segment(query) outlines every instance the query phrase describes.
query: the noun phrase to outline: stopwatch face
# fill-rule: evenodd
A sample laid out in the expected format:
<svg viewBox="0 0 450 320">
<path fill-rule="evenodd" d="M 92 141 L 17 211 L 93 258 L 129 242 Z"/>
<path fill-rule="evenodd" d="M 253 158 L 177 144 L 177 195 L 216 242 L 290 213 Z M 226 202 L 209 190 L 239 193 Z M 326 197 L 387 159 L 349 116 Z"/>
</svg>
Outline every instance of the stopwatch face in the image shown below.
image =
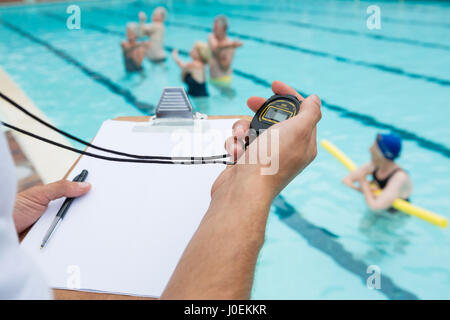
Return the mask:
<svg viewBox="0 0 450 320">
<path fill-rule="evenodd" d="M 263 119 L 267 121 L 274 122 L 280 122 L 289 118 L 292 114 L 289 110 L 282 109 L 274 104 L 280 105 L 284 105 L 283 101 L 280 103 L 276 102 L 273 104 L 269 105 L 267 110 L 263 116 Z"/>
</svg>

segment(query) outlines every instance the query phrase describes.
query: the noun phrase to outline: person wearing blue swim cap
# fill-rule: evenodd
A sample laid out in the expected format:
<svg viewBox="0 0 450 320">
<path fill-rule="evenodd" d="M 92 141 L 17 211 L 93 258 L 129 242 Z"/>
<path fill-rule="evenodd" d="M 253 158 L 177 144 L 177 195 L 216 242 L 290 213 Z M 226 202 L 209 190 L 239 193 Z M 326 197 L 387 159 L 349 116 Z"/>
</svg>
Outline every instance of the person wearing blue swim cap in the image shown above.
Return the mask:
<svg viewBox="0 0 450 320">
<path fill-rule="evenodd" d="M 395 199 L 400 198 L 408 201 L 412 191 L 412 182 L 407 172 L 394 162 L 400 155 L 402 147 L 402 143 L 401 139 L 398 135 L 391 133 L 386 134 L 377 134 L 376 138 L 370 149 L 371 157 L 371 161 L 353 171 L 343 179 L 343 183 L 350 187 L 363 193 L 368 206 L 374 211 L 390 209 Z M 382 193 L 377 196 L 373 194 L 374 189 L 382 189 Z M 372 180 L 370 183 L 366 178 L 367 175 L 372 175 Z"/>
</svg>

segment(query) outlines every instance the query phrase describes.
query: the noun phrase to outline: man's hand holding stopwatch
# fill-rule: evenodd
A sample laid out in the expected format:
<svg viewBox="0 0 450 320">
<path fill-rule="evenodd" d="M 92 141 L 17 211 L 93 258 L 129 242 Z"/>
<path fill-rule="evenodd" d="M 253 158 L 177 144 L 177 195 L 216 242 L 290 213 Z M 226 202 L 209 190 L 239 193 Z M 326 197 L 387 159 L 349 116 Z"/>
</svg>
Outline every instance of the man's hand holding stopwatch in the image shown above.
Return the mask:
<svg viewBox="0 0 450 320">
<path fill-rule="evenodd" d="M 321 103 L 319 98 L 314 94 L 305 99 L 291 87 L 279 81 L 274 81 L 271 86 L 274 93 L 280 95 L 295 95 L 301 103 L 299 114 L 287 120 L 274 124 L 249 145 L 247 150 L 243 149 L 250 125 L 250 121 L 240 120 L 233 125 L 233 136 L 227 139 L 225 146 L 228 153 L 232 155 L 237 162 L 235 166 L 229 166 L 218 178 L 212 187 L 212 199 L 223 189 L 232 187 L 252 192 L 255 197 L 262 197 L 271 202 L 276 195 L 308 165 L 312 162 L 317 153 L 316 128 L 318 122 L 321 118 Z M 259 97 L 250 97 L 247 102 L 249 108 L 255 112 L 262 106 L 266 99 Z M 277 160 L 278 164 L 275 172 L 264 174 L 262 169 L 270 166 L 265 159 L 261 159 L 260 153 L 269 155 L 267 159 Z"/>
<path fill-rule="evenodd" d="M 264 240 L 267 217 L 272 201 L 277 194 L 315 158 L 317 150 L 316 145 L 316 126 L 321 117 L 320 102 L 318 96 L 310 96 L 304 100 L 294 89 L 276 80 L 272 85 L 273 92 L 279 95 L 293 94 L 302 102 L 298 115 L 273 125 L 252 142 L 244 152 L 243 148 L 245 136 L 250 126 L 250 121 L 237 121 L 233 127 L 233 136 L 226 141 L 226 150 L 237 158 L 237 164 L 226 168 L 216 180 L 211 191 L 212 199 L 207 212 L 184 252 L 161 298 L 166 299 L 246 299 L 250 297 L 256 261 Z M 278 138 L 277 147 L 271 149 L 270 158 L 278 157 L 278 169 L 272 174 L 262 174 L 261 169 L 267 165 L 259 162 L 247 164 L 248 157 L 257 155 L 259 141 L 273 135 L 277 129 Z M 254 111 L 258 110 L 266 100 L 258 97 L 251 97 L 247 104 Z"/>
</svg>

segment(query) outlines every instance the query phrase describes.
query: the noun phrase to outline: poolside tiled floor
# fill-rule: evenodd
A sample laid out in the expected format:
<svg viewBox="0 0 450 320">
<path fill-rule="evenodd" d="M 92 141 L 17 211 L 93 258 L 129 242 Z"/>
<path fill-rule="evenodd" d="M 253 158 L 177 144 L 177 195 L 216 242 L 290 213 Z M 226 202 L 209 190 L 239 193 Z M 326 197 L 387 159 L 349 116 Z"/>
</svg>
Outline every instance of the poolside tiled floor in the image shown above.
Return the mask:
<svg viewBox="0 0 450 320">
<path fill-rule="evenodd" d="M 39 176 L 30 162 L 26 157 L 15 139 L 12 132 L 8 131 L 6 134 L 7 139 L 14 161 L 16 169 L 16 174 L 18 181 L 18 192 L 22 191 L 36 185 L 43 184 Z"/>
</svg>

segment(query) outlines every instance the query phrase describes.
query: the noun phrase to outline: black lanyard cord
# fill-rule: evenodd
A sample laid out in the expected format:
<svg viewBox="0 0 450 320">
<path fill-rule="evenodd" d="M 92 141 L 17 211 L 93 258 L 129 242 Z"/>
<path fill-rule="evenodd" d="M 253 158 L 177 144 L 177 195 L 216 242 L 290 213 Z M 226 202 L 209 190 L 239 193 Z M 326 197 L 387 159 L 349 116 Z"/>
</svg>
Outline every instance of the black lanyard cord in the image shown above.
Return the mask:
<svg viewBox="0 0 450 320">
<path fill-rule="evenodd" d="M 6 127 L 12 129 L 21 133 L 42 141 L 53 145 L 79 154 L 109 161 L 122 162 L 140 163 L 163 164 L 179 164 L 184 165 L 207 164 L 220 164 L 233 165 L 236 163 L 222 160 L 206 160 L 202 156 L 202 159 L 197 159 L 200 157 L 183 157 L 183 161 L 168 161 L 171 160 L 176 160 L 180 158 L 163 157 L 167 160 L 162 160 L 161 158 L 158 160 L 133 159 L 119 158 L 104 156 L 76 149 L 72 147 L 64 145 L 60 143 L 50 140 L 27 131 L 14 126 L 2 121 L 1 123 Z"/>
<path fill-rule="evenodd" d="M 7 96 L 0 92 L 0 97 L 25 114 L 30 117 L 47 127 L 59 133 L 68 138 L 76 141 L 91 148 L 110 153 L 127 157 L 139 159 L 170 160 L 189 160 L 187 161 L 197 160 L 201 161 L 206 160 L 222 159 L 227 158 L 231 155 L 225 154 L 213 156 L 203 157 L 179 157 L 157 156 L 148 156 L 131 154 L 113 150 L 100 147 L 92 144 L 73 135 L 62 130 L 43 120 L 30 112 L 11 99 Z M 8 126 L 13 129 L 11 125 Z"/>
</svg>

